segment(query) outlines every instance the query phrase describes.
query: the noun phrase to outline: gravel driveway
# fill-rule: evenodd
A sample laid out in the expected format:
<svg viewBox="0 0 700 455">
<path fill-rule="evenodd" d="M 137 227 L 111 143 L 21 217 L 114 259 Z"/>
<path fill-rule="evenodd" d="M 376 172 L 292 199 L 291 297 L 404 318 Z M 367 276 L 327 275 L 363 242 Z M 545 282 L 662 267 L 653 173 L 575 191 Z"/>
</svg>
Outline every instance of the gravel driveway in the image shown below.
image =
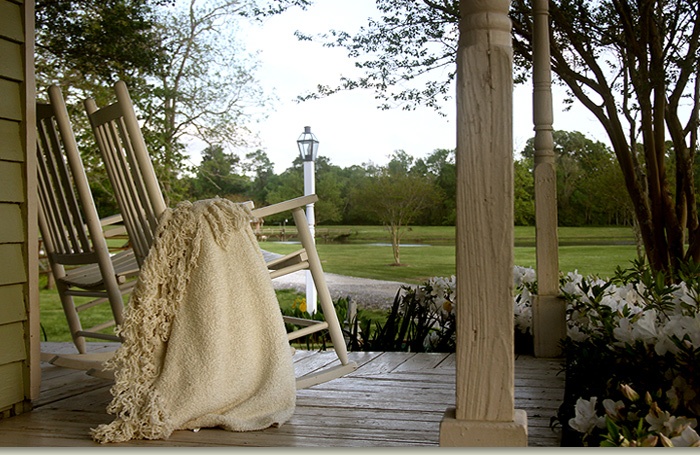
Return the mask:
<svg viewBox="0 0 700 455">
<path fill-rule="evenodd" d="M 360 308 L 366 308 L 370 309 L 383 308 L 390 309 L 395 297 L 401 286 L 407 284 L 399 282 L 359 278 L 328 273 L 324 273 L 331 296 L 335 300 L 341 297 L 351 297 Z M 304 293 L 306 289 L 306 271 L 302 270 L 273 280 L 274 289 L 294 289 L 300 292 Z M 280 256 L 276 254 L 262 250 L 266 260 Z"/>
<path fill-rule="evenodd" d="M 390 308 L 393 302 L 397 292 L 404 283 L 399 282 L 368 279 L 325 273 L 327 284 L 332 297 L 335 301 L 338 297 L 351 297 L 357 304 L 359 308 Z M 274 289 L 294 289 L 303 293 L 306 288 L 306 271 L 302 270 L 273 280 Z"/>
</svg>

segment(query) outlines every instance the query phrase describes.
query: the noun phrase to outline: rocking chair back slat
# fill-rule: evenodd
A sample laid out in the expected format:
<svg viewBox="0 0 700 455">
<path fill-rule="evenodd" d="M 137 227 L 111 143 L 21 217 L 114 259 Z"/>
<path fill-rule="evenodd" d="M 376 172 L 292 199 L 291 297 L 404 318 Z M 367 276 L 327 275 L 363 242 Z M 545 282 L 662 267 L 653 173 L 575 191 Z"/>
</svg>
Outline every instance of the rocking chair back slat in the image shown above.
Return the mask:
<svg viewBox="0 0 700 455">
<path fill-rule="evenodd" d="M 73 341 L 80 353 L 85 353 L 85 337 L 116 341 L 121 339 L 115 335 L 103 332 L 103 328 L 123 323 L 123 296 L 133 288 L 134 280 L 126 280 L 138 274 L 138 267 L 132 251 L 128 250 L 111 257 L 71 126 L 67 110 L 59 87 L 52 85 L 49 89 L 50 104 L 37 103 L 36 110 L 38 174 L 37 188 L 39 203 L 38 218 L 41 235 Z M 111 318 L 99 321 L 95 327 L 83 328 L 79 313 L 103 302 L 108 302 L 111 310 Z M 97 297 L 88 303 L 74 301 L 74 296 Z"/>
<path fill-rule="evenodd" d="M 62 157 L 63 151 L 58 138 L 58 126 L 52 105 L 45 104 L 37 106 L 37 124 L 39 141 L 37 145 L 38 161 L 41 173 L 41 177 L 39 181 L 43 204 L 43 214 L 49 222 L 49 235 L 54 246 L 55 254 L 62 255 L 69 255 L 75 253 L 92 253 L 93 249 L 88 238 L 85 222 L 81 214 L 81 210 L 72 188 L 73 177 Z"/>
<path fill-rule="evenodd" d="M 143 263 L 153 242 L 153 236 L 157 227 L 158 219 L 166 207 L 160 188 L 154 177 L 154 171 L 127 91 L 117 90 L 117 102 L 98 110 L 93 99 L 85 100 L 85 106 L 112 185 L 123 216 L 125 225 L 140 265 Z"/>
</svg>

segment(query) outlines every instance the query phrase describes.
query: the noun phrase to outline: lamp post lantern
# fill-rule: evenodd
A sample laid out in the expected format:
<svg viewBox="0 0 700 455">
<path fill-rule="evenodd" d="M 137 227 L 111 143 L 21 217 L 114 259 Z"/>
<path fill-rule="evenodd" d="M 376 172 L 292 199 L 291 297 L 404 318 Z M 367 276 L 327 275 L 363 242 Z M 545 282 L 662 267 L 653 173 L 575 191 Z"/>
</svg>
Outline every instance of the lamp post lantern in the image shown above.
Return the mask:
<svg viewBox="0 0 700 455">
<path fill-rule="evenodd" d="M 304 131 L 297 140 L 300 155 L 303 161 L 304 171 L 304 195 L 310 195 L 315 193 L 315 160 L 317 156 L 319 141 L 311 131 L 309 126 L 305 126 Z M 308 269 L 306 272 L 306 297 L 307 311 L 311 314 L 315 314 L 317 307 L 317 294 L 311 273 Z M 315 216 L 313 203 L 306 206 L 306 214 L 312 239 L 315 239 Z"/>
</svg>

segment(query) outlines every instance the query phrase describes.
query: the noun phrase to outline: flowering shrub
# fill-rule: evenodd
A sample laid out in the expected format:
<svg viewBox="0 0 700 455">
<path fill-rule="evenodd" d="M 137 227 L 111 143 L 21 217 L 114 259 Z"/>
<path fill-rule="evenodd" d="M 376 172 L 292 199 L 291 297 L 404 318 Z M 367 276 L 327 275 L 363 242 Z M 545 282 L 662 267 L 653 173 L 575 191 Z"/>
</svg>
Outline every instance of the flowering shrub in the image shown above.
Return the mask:
<svg viewBox="0 0 700 455">
<path fill-rule="evenodd" d="M 423 341 L 423 349 L 427 352 L 453 352 L 455 348 L 456 322 L 455 315 L 456 278 L 454 275 L 448 278 L 442 277 L 434 277 L 428 280 L 424 285 L 407 289 L 405 295 L 427 307 L 427 321 L 430 329 Z"/>
<path fill-rule="evenodd" d="M 534 297 L 537 293 L 537 289 L 536 274 L 534 269 L 519 266 L 515 266 L 513 272 L 514 288 L 515 292 L 514 301 L 514 322 L 516 333 L 525 334 L 531 334 L 532 320 L 532 305 Z"/>
<path fill-rule="evenodd" d="M 367 338 L 360 341 L 352 333 L 351 342 L 351 349 L 361 349 L 367 351 L 450 352 L 454 352 L 455 348 L 455 277 L 435 277 L 420 286 L 402 286 L 398 291 L 385 324 L 375 323 L 377 329 L 370 331 L 369 321 L 365 321 L 365 326 L 360 330 Z"/>
<path fill-rule="evenodd" d="M 352 343 L 351 349 L 394 351 L 431 352 L 454 352 L 456 331 L 455 312 L 456 276 L 449 277 L 434 277 L 417 286 L 402 286 L 397 294 L 385 324 L 376 324 L 376 328 L 369 339 Z M 538 292 L 534 269 L 522 267 L 514 267 L 515 296 L 514 301 L 516 351 L 522 353 L 532 353 L 531 320 L 532 295 Z M 370 333 L 368 320 L 360 332 L 367 334 Z"/>
<path fill-rule="evenodd" d="M 580 398 L 576 401 L 574 418 L 570 419 L 569 424 L 573 429 L 583 434 L 583 442 L 587 444 L 587 438 L 599 431 L 603 437 L 599 442 L 599 446 L 616 447 L 654 447 L 660 445 L 668 447 L 700 447 L 700 438 L 694 429 L 698 419 L 673 416 L 667 411 L 661 409 L 656 398 L 647 391 L 643 401 L 636 391 L 625 384 L 621 384 L 619 390 L 624 398 L 617 401 L 607 398 L 599 405 L 595 396 L 588 400 Z M 602 415 L 598 415 L 602 406 Z"/>
<path fill-rule="evenodd" d="M 696 417 L 700 412 L 700 378 L 697 371 L 700 366 L 700 275 L 697 269 L 687 265 L 680 284 L 668 284 L 664 274 L 654 275 L 642 262 L 636 262 L 631 269 L 618 271 L 613 279 L 607 281 L 592 277 L 587 278 L 575 273 L 569 273 L 562 282 L 561 291 L 567 302 L 567 339 L 562 343 L 566 359 L 566 396 L 558 417 L 563 426 L 572 430 L 565 445 L 682 445 L 697 444 Z M 629 390 L 640 390 L 645 397 L 644 401 Z"/>
</svg>

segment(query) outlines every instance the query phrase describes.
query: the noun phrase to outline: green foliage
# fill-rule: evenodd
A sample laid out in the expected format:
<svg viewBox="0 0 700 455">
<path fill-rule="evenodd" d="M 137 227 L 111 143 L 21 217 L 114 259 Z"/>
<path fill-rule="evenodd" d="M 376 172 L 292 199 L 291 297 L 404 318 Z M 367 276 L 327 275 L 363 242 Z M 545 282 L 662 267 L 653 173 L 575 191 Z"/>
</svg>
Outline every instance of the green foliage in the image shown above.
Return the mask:
<svg viewBox="0 0 700 455">
<path fill-rule="evenodd" d="M 578 131 L 571 132 L 555 130 L 553 134 L 556 159 L 557 187 L 557 215 L 560 226 L 604 225 L 619 224 L 632 225 L 632 207 L 626 191 L 623 176 L 611 150 L 601 142 L 591 140 Z M 534 138 L 530 138 L 527 142 L 522 152 L 527 164 L 534 166 Z M 518 165 L 516 161 L 516 182 L 528 182 L 517 177 Z M 518 192 L 522 192 L 524 188 L 516 189 L 516 202 Z M 534 199 L 534 189 L 530 201 Z"/>
<path fill-rule="evenodd" d="M 259 149 L 246 155 L 245 159 L 241 164 L 243 171 L 251 180 L 251 187 L 249 193 L 250 199 L 256 203 L 256 206 L 262 206 L 267 199 L 267 195 L 269 190 L 268 186 L 274 177 L 274 167 L 272 163 L 264 150 Z"/>
<path fill-rule="evenodd" d="M 514 161 L 514 222 L 516 226 L 525 226 L 534 225 L 535 221 L 534 188 L 533 164 L 533 159 L 527 158 Z"/>
<path fill-rule="evenodd" d="M 401 265 L 400 248 L 401 238 L 408 227 L 419 217 L 421 213 L 437 203 L 440 199 L 438 190 L 429 179 L 409 172 L 408 168 L 410 164 L 405 155 L 398 152 L 380 176 L 365 180 L 364 184 L 358 187 L 353 195 L 354 199 L 361 202 L 356 209 L 373 221 L 381 223 L 389 230 L 393 256 L 395 265 Z"/>
<path fill-rule="evenodd" d="M 428 283 L 422 292 L 413 287 L 401 287 L 397 293 L 389 313 L 384 323 L 374 321 L 375 327 L 372 329 L 370 320 L 366 319 L 361 331 L 364 337 L 359 337 L 356 331 L 350 348 L 353 350 L 372 351 L 378 352 L 387 351 L 432 352 L 454 352 L 455 346 L 455 333 L 456 327 L 454 314 L 451 310 L 452 303 L 446 300 L 442 308 L 436 308 L 436 296 L 430 296 L 431 287 Z"/>
<path fill-rule="evenodd" d="M 250 179 L 242 175 L 238 168 L 240 160 L 237 156 L 225 152 L 221 146 L 212 146 L 203 150 L 201 164 L 197 167 L 195 176 L 192 180 L 192 185 L 189 196 L 194 200 L 211 198 L 216 196 L 236 199 L 236 195 L 240 199 L 244 199 L 244 195 L 248 193 L 251 184 Z"/>
<path fill-rule="evenodd" d="M 416 221 L 417 224 L 426 225 L 454 225 L 456 218 L 456 175 L 455 150 L 443 149 L 437 149 L 425 158 L 418 158 L 410 171 L 413 175 L 419 175 L 431 180 L 435 186 L 439 201 L 434 202 Z"/>
<path fill-rule="evenodd" d="M 160 4 L 168 3 L 168 0 L 87 0 L 79 2 L 68 0 L 38 0 L 35 5 L 36 19 L 37 84 L 41 89 L 56 81 L 65 81 L 80 87 L 88 87 L 92 84 L 108 84 L 136 74 L 153 74 L 161 56 L 154 30 L 154 8 Z"/>
<path fill-rule="evenodd" d="M 593 173 L 581 167 L 592 163 L 560 156 L 560 218 L 565 225 L 627 223 L 632 219 L 631 206 L 649 262 L 655 270 L 669 271 L 689 256 L 700 263 L 700 231 L 694 228 L 698 223 L 694 171 L 700 118 L 687 112 L 697 112 L 700 102 L 697 96 L 697 69 L 700 58 L 700 13 L 696 0 L 582 1 L 557 0 L 548 2 L 552 68 L 556 83 L 561 83 L 571 93 L 570 105 L 574 97 L 600 121 L 612 145 L 620 172 L 608 163 Z M 336 86 L 323 85 L 301 99 L 318 98 L 345 90 L 369 89 L 375 92 L 381 108 L 412 109 L 419 105 L 431 106 L 439 110 L 442 100 L 449 98 L 454 77 L 460 10 L 460 1 L 377 0 L 378 17 L 369 19 L 366 26 L 353 33 L 334 30 L 315 38 L 298 33 L 299 39 L 318 39 L 326 45 L 345 48 L 363 73 L 355 78 L 342 77 Z M 510 4 L 516 82 L 529 79 L 533 54 L 533 0 L 513 0 Z M 612 182 L 617 189 L 622 175 L 629 198 L 629 206 L 622 192 L 610 191 Z M 582 178 L 584 170 L 596 179 Z"/>
</svg>

